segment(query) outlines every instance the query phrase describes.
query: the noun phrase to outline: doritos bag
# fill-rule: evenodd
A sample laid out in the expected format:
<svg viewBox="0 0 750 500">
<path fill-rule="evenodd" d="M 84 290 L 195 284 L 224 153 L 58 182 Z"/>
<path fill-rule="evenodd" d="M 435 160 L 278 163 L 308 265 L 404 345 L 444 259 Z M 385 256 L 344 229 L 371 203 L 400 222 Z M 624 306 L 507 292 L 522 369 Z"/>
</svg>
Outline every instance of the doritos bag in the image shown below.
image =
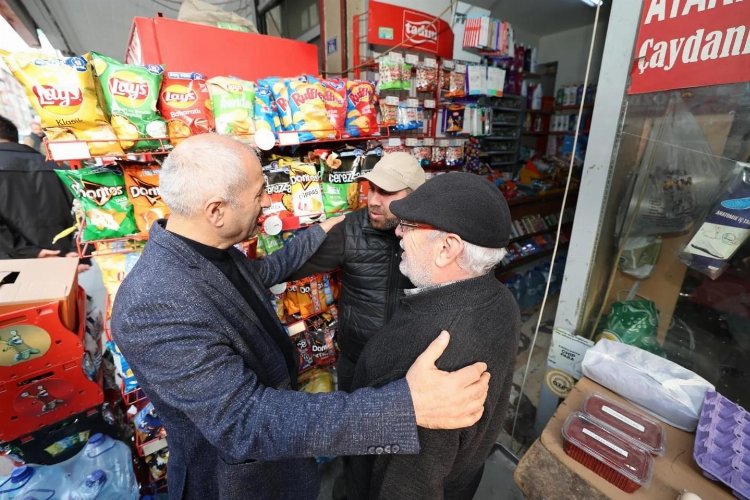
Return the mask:
<svg viewBox="0 0 750 500">
<path fill-rule="evenodd" d="M 49 141 L 106 141 L 88 143 L 89 152 L 93 155 L 122 154 L 122 150 L 116 141 L 117 137 L 98 102 L 94 80 L 90 65 L 84 57 L 62 58 L 48 55 L 19 53 L 13 54 L 3 53 L 4 60 L 16 78 L 23 86 L 30 102 L 35 111 L 40 117 L 42 126 Z"/>
<path fill-rule="evenodd" d="M 213 77 L 207 81 L 213 109 L 216 132 L 220 134 L 237 135 L 239 139 L 247 142 L 251 140 L 250 135 L 255 132 L 254 119 L 254 87 L 252 82 L 226 77 Z"/>
<path fill-rule="evenodd" d="M 159 182 L 160 166 L 155 163 L 144 163 L 129 161 L 118 162 L 123 170 L 128 196 L 133 206 L 136 224 L 140 233 L 147 233 L 154 222 L 159 219 L 166 218 L 169 214 L 169 210 L 161 198 L 159 191 Z"/>
<path fill-rule="evenodd" d="M 329 313 L 324 313 L 319 316 L 309 320 L 310 326 L 308 333 L 315 364 L 317 366 L 327 366 L 335 363 L 337 356 L 334 339 L 337 328 L 337 321 Z"/>
<path fill-rule="evenodd" d="M 346 130 L 349 135 L 353 137 L 369 136 L 379 134 L 379 127 L 377 121 L 377 97 L 374 86 L 371 82 L 352 80 L 347 81 L 347 107 Z"/>
<path fill-rule="evenodd" d="M 281 123 L 281 130 L 286 131 L 293 130 L 292 123 L 292 114 L 289 102 L 288 90 L 285 79 L 275 78 L 267 78 L 258 82 L 270 88 L 276 105 L 276 109 Z"/>
<path fill-rule="evenodd" d="M 335 138 L 335 132 L 328 118 L 325 104 L 321 96 L 324 90 L 319 81 L 313 77 L 304 75 L 287 82 L 289 105 L 292 115 L 292 128 L 298 132 L 300 142 L 326 138 Z"/>
<path fill-rule="evenodd" d="M 298 161 L 293 161 L 290 165 L 290 176 L 293 214 L 299 218 L 302 224 L 307 224 L 317 221 L 325 220 L 325 216 L 323 213 L 323 202 L 320 178 L 316 170 L 316 166 Z"/>
<path fill-rule="evenodd" d="M 277 111 L 277 107 L 270 86 L 262 80 L 259 80 L 255 89 L 254 112 L 254 117 L 256 130 L 267 130 L 275 133 L 281 130 L 281 122 Z"/>
<path fill-rule="evenodd" d="M 345 131 L 346 117 L 347 113 L 346 82 L 341 79 L 328 79 L 322 81 L 323 92 L 321 96 L 324 102 L 328 119 L 337 135 L 343 135 Z"/>
<path fill-rule="evenodd" d="M 92 51 L 90 57 L 95 76 L 97 77 L 104 107 L 122 147 L 126 150 L 150 150 L 157 149 L 163 144 L 158 140 L 137 140 L 141 138 L 166 138 L 166 124 L 156 111 L 156 107 L 164 69 L 158 65 L 141 66 L 125 64 Z"/>
<path fill-rule="evenodd" d="M 191 135 L 209 132 L 214 129 L 213 116 L 211 112 L 211 103 L 205 76 L 199 73 L 165 72 L 158 103 L 162 117 L 167 121 L 167 130 L 170 141 L 174 146 Z"/>
<path fill-rule="evenodd" d="M 54 170 L 82 206 L 85 216 L 85 225 L 83 229 L 82 240 L 87 241 L 124 237 L 135 233 L 137 229 L 133 216 L 133 207 L 125 191 L 125 181 L 120 167 L 97 166 L 78 170 Z"/>
<path fill-rule="evenodd" d="M 320 157 L 320 173 L 324 207 L 326 215 L 356 209 L 359 204 L 359 196 L 357 179 L 359 174 L 358 170 L 359 158 L 351 154 L 349 150 L 343 150 L 341 155 L 337 152 L 332 152 Z M 364 157 L 364 151 L 358 150 Z"/>
<path fill-rule="evenodd" d="M 287 159 L 281 158 L 272 161 L 263 167 L 263 173 L 266 186 L 266 192 L 271 198 L 271 205 L 267 208 L 263 208 L 262 212 L 264 216 L 276 215 L 282 218 L 291 217 L 293 213 L 292 192 L 291 187 L 289 166 L 293 163 L 293 159 Z"/>
</svg>

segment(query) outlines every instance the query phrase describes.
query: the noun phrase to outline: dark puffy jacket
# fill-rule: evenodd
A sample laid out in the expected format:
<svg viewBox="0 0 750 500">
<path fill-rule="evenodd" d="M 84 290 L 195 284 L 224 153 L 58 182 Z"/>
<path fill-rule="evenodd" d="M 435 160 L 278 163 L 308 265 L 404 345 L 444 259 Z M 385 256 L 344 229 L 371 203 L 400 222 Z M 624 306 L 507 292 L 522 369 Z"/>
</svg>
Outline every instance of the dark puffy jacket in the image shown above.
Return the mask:
<svg viewBox="0 0 750 500">
<path fill-rule="evenodd" d="M 384 326 L 393 313 L 404 289 L 414 287 L 399 271 L 401 251 L 398 240 L 393 231 L 382 231 L 371 227 L 366 208 L 347 215 L 345 220 L 330 231 L 326 240 L 310 261 L 293 275 L 292 280 L 318 272 L 330 271 L 338 267 L 342 269 L 342 286 L 338 304 L 339 316 L 338 342 L 342 354 L 348 357 L 352 362 L 356 362 L 367 340 Z"/>
<path fill-rule="evenodd" d="M 72 237 L 63 238 L 53 245 L 52 240 L 59 232 L 73 225 L 75 221 L 70 212 L 72 203 L 71 196 L 52 169 L 61 168 L 53 162 L 48 162 L 40 153 L 25 145 L 3 141 L 0 145 L 0 258 L 36 258 L 41 249 L 61 250 L 61 256 L 76 249 Z"/>
</svg>

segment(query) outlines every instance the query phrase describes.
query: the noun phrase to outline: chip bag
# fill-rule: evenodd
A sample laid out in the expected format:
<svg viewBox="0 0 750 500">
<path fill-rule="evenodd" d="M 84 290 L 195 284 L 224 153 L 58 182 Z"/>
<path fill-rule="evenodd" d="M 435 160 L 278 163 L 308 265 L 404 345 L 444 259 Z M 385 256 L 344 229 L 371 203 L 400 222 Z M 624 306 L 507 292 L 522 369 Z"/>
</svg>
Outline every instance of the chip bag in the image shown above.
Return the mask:
<svg viewBox="0 0 750 500">
<path fill-rule="evenodd" d="M 346 82 L 341 79 L 328 79 L 322 81 L 323 90 L 321 97 L 324 102 L 328 119 L 337 134 L 343 134 L 345 129 L 347 110 L 346 87 Z"/>
<path fill-rule="evenodd" d="M 119 163 L 123 170 L 128 196 L 133 206 L 136 224 L 140 233 L 147 233 L 156 220 L 166 218 L 169 214 L 169 209 L 161 198 L 159 191 L 159 182 L 160 166 L 155 163 L 143 163 L 131 161 L 121 161 Z"/>
<path fill-rule="evenodd" d="M 273 96 L 276 105 L 276 109 L 281 125 L 281 131 L 289 131 L 293 130 L 292 123 L 292 112 L 290 107 L 288 89 L 285 80 L 280 78 L 268 78 L 260 81 L 258 83 L 269 87 Z"/>
<path fill-rule="evenodd" d="M 98 102 L 94 80 L 90 65 L 85 58 L 80 56 L 65 58 L 47 55 L 26 53 L 3 53 L 3 58 L 16 79 L 21 83 L 32 106 L 39 116 L 48 141 L 104 141 L 87 143 L 91 155 L 122 155 L 122 150 L 116 141 L 117 137 Z"/>
<path fill-rule="evenodd" d="M 292 192 L 290 180 L 290 171 L 289 166 L 293 163 L 293 159 L 288 159 L 280 158 L 263 167 L 263 174 L 266 186 L 266 192 L 271 198 L 271 203 L 269 207 L 261 209 L 264 216 L 276 215 L 282 218 L 291 217 L 293 214 Z"/>
<path fill-rule="evenodd" d="M 271 89 L 268 84 L 261 80 L 256 85 L 254 103 L 254 112 L 255 126 L 256 130 L 266 130 L 275 133 L 281 129 L 281 122 L 277 111 L 277 107 Z"/>
<path fill-rule="evenodd" d="M 353 137 L 369 136 L 379 134 L 379 127 L 377 121 L 377 97 L 374 86 L 371 82 L 352 80 L 347 81 L 347 105 L 346 130 L 349 135 Z"/>
<path fill-rule="evenodd" d="M 167 122 L 167 131 L 171 143 L 175 145 L 191 135 L 209 132 L 214 129 L 213 116 L 211 112 L 211 103 L 205 76 L 199 73 L 166 72 L 163 79 L 158 104 L 161 115 Z"/>
<path fill-rule="evenodd" d="M 305 142 L 317 139 L 332 138 L 336 136 L 333 126 L 328 118 L 326 105 L 321 96 L 324 92 L 324 88 L 318 80 L 310 76 L 303 76 L 287 81 L 289 104 L 292 114 L 292 128 L 298 132 L 300 142 Z"/>
<path fill-rule="evenodd" d="M 324 220 L 322 192 L 319 175 L 316 171 L 316 166 L 298 161 L 294 161 L 290 163 L 290 175 L 292 202 L 293 213 L 300 219 L 300 223 L 305 224 Z"/>
<path fill-rule="evenodd" d="M 54 170 L 62 181 L 70 190 L 75 198 L 79 201 L 83 209 L 85 217 L 85 224 L 83 229 L 82 240 L 87 241 L 116 238 L 127 236 L 135 233 L 137 229 L 133 216 L 133 207 L 126 193 L 124 177 L 119 167 L 98 166 L 76 170 Z"/>
<path fill-rule="evenodd" d="M 251 134 L 255 133 L 254 118 L 254 108 L 255 104 L 253 83 L 235 78 L 225 77 L 213 77 L 207 81 L 212 104 L 216 130 L 220 134 L 241 136 L 237 138 L 248 143 L 251 139 Z"/>
<path fill-rule="evenodd" d="M 91 51 L 89 58 L 98 82 L 105 110 L 123 149 L 139 151 L 157 149 L 163 144 L 158 140 L 137 140 L 141 138 L 165 138 L 167 134 L 166 124 L 156 110 L 164 69 L 158 65 L 139 66 L 126 64 Z"/>
<path fill-rule="evenodd" d="M 337 328 L 337 322 L 331 314 L 324 313 L 309 320 L 310 326 L 308 331 L 311 344 L 315 366 L 327 366 L 335 363 L 337 356 L 334 340 Z"/>
<path fill-rule="evenodd" d="M 337 152 L 330 152 L 320 157 L 320 172 L 324 211 L 327 215 L 357 209 L 359 204 L 359 193 L 357 180 L 359 173 L 360 158 L 364 157 L 364 151 L 356 150 L 362 154 L 358 157 L 354 156 L 350 150 L 344 150 L 345 158 Z"/>
</svg>

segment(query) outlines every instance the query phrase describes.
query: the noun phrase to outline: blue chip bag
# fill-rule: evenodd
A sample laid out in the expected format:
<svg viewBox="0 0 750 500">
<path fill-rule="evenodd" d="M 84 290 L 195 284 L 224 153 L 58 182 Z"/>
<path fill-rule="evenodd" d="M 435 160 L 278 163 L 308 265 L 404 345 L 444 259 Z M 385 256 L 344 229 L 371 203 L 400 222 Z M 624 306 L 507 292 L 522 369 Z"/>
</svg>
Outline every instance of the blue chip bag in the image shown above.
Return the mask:
<svg viewBox="0 0 750 500">
<path fill-rule="evenodd" d="M 281 129 L 281 121 L 277 111 L 276 103 L 270 86 L 264 80 L 259 80 L 256 85 L 254 104 L 255 125 L 256 131 L 263 130 L 268 130 L 275 133 Z"/>
<path fill-rule="evenodd" d="M 293 129 L 298 132 L 300 142 L 304 142 L 318 139 L 335 138 L 335 130 L 328 117 L 325 102 L 322 97 L 325 91 L 320 81 L 310 76 L 303 75 L 295 79 L 291 79 L 287 81 L 289 105 L 291 109 Z"/>
</svg>

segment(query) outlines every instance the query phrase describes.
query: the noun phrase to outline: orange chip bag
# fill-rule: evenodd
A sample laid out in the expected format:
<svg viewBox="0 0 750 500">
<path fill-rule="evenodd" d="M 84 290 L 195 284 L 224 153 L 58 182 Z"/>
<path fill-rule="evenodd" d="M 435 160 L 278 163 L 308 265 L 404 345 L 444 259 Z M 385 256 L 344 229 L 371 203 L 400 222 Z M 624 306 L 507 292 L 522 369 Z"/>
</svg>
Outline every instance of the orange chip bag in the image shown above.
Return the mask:
<svg viewBox="0 0 750 500">
<path fill-rule="evenodd" d="M 347 103 L 346 130 L 349 135 L 353 137 L 370 136 L 379 133 L 379 127 L 377 121 L 377 95 L 375 91 L 375 86 L 371 83 L 366 81 L 352 80 L 348 80 L 346 85 L 347 91 Z"/>
<path fill-rule="evenodd" d="M 3 58 L 13 74 L 22 85 L 33 108 L 40 118 L 47 137 L 50 142 L 65 141 L 98 141 L 88 143 L 89 152 L 93 155 L 103 155 L 108 154 L 119 155 L 123 153 L 113 129 L 106 118 L 98 100 L 91 67 L 88 61 L 83 57 L 61 57 L 32 53 L 19 53 L 11 54 L 3 52 Z"/>
<path fill-rule="evenodd" d="M 167 122 L 167 128 L 170 141 L 174 146 L 191 135 L 209 132 L 214 128 L 213 116 L 210 109 L 210 97 L 205 76 L 199 73 L 166 72 L 163 79 L 158 104 L 161 115 Z"/>
<path fill-rule="evenodd" d="M 285 308 L 289 303 L 293 309 L 287 309 L 287 313 L 294 311 L 299 317 L 304 318 L 327 311 L 326 299 L 322 284 L 320 275 L 316 275 L 288 283 L 287 295 L 284 302 Z"/>
<path fill-rule="evenodd" d="M 154 222 L 159 219 L 166 218 L 169 214 L 169 209 L 161 198 L 159 191 L 159 178 L 160 168 L 158 164 L 129 161 L 120 161 L 119 163 L 123 170 L 128 197 L 133 205 L 136 224 L 140 233 L 147 233 Z"/>
</svg>

